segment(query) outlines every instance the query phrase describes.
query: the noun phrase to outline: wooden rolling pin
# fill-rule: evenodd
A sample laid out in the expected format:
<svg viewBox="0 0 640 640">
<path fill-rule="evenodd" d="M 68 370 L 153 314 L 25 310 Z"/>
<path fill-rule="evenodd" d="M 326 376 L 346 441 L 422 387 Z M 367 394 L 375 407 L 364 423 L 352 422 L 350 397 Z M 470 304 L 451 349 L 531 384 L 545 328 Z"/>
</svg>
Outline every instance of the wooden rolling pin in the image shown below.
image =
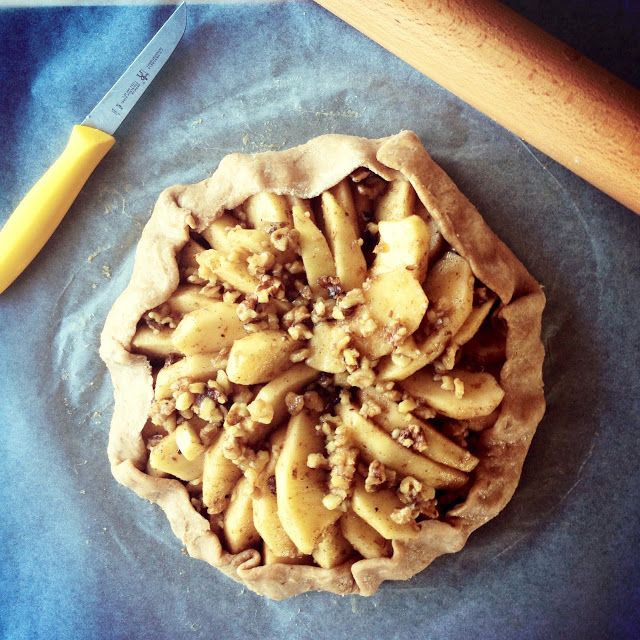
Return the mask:
<svg viewBox="0 0 640 640">
<path fill-rule="evenodd" d="M 609 73 L 565 44 L 549 35 L 507 7 L 492 0 L 316 0 L 324 7 L 471 105 L 640 215 L 640 92 Z"/>
</svg>

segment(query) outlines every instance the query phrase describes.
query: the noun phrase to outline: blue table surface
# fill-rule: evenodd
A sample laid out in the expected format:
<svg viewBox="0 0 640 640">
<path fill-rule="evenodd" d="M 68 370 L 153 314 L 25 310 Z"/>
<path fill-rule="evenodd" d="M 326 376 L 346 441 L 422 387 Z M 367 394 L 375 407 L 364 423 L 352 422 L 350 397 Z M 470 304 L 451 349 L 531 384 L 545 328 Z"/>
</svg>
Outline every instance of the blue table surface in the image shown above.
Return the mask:
<svg viewBox="0 0 640 640">
<path fill-rule="evenodd" d="M 640 638 L 640 476 L 638 469 L 640 442 L 640 218 L 520 141 L 309 1 L 189 6 L 189 25 L 181 45 L 119 132 L 117 145 L 100 165 L 44 251 L 0 300 L 0 503 L 0 636 L 4 638 L 536 638 Z M 162 187 L 204 179 L 227 152 L 283 148 L 328 131 L 379 136 L 413 128 L 503 239 L 544 284 L 548 298 L 544 327 L 547 412 L 532 445 L 518 492 L 502 514 L 473 535 L 463 552 L 442 558 L 412 581 L 387 584 L 371 599 L 310 593 L 279 604 L 257 597 L 202 563 L 184 556 L 161 511 L 119 486 L 112 478 L 105 458 L 112 390 L 96 350 L 106 310 L 128 281 L 136 240 Z M 171 12 L 166 6 L 0 9 L 0 223 L 61 150 L 71 125 L 81 120 Z M 508 0 L 507 4 L 638 88 L 640 84 L 640 1 Z"/>
</svg>

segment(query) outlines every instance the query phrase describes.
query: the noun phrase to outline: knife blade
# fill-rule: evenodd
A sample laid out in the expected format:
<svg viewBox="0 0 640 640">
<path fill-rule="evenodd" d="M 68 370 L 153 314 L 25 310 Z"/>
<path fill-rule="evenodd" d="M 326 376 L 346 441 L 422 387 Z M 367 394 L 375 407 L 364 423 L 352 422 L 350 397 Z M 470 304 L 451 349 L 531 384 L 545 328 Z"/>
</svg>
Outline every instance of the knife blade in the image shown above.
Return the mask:
<svg viewBox="0 0 640 640">
<path fill-rule="evenodd" d="M 20 275 L 36 256 L 51 236 L 67 212 L 91 174 L 115 142 L 114 133 L 169 58 L 181 39 L 186 27 L 186 5 L 182 2 L 102 99 L 98 103 L 81 124 L 73 127 L 65 149 L 40 179 L 33 186 L 10 216 L 0 232 L 0 295 Z"/>
</svg>

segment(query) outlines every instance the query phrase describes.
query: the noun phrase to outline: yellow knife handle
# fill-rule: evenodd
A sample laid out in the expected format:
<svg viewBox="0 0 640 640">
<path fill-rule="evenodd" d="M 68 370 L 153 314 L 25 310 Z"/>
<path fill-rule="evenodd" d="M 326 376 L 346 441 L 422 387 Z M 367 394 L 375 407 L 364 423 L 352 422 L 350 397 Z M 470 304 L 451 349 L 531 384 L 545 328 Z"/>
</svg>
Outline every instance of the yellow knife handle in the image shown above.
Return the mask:
<svg viewBox="0 0 640 640">
<path fill-rule="evenodd" d="M 63 152 L 27 194 L 9 218 L 0 232 L 0 294 L 4 291 L 22 272 L 36 256 L 53 233 L 74 201 L 83 186 L 93 171 L 115 142 L 113 136 L 91 127 L 76 124 L 73 128 L 66 147 Z"/>
</svg>

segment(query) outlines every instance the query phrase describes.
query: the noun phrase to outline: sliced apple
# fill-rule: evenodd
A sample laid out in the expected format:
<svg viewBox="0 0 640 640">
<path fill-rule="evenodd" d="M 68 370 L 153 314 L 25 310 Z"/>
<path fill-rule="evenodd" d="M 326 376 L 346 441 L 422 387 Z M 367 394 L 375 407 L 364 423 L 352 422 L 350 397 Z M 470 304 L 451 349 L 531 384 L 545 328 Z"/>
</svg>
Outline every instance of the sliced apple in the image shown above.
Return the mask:
<svg viewBox="0 0 640 640">
<path fill-rule="evenodd" d="M 215 442 L 207 449 L 204 455 L 204 463 L 202 485 L 202 501 L 211 513 L 222 513 L 228 505 L 234 487 L 242 475 L 241 470 L 223 455 L 224 438 L 220 435 Z"/>
<path fill-rule="evenodd" d="M 427 308 L 427 298 L 420 284 L 410 272 L 403 268 L 375 275 L 366 282 L 364 289 L 365 300 L 371 316 L 378 325 L 383 327 L 391 322 L 400 322 L 407 330 L 410 335 L 419 327 Z"/>
<path fill-rule="evenodd" d="M 409 182 L 400 180 L 395 180 L 390 182 L 385 192 L 379 199 L 376 206 L 375 217 L 376 221 L 397 220 L 405 218 L 413 214 L 416 200 L 416 194 L 413 188 Z"/>
<path fill-rule="evenodd" d="M 184 316 L 173 333 L 173 343 L 177 351 L 189 355 L 200 353 L 214 353 L 232 345 L 234 341 L 247 335 L 238 317 L 236 304 L 219 301 L 207 307 L 191 311 Z"/>
<path fill-rule="evenodd" d="M 172 338 L 173 331 L 169 330 L 163 330 L 155 331 L 146 325 L 142 325 L 138 327 L 132 339 L 131 348 L 134 352 L 145 355 L 150 358 L 162 359 L 167 357 L 172 353 L 179 351 L 174 345 Z"/>
<path fill-rule="evenodd" d="M 186 378 L 191 382 L 205 382 L 211 379 L 215 379 L 217 372 L 226 366 L 226 356 L 219 354 L 197 354 L 187 356 L 172 364 L 164 367 L 157 374 L 155 386 L 155 398 L 158 400 L 169 398 L 172 394 L 172 385 L 182 378 Z"/>
<path fill-rule="evenodd" d="M 341 404 L 337 409 L 343 420 L 344 427 L 350 439 L 360 450 L 362 457 L 368 462 L 376 460 L 396 471 L 402 476 L 411 476 L 423 483 L 427 487 L 438 488 L 453 488 L 463 486 L 467 481 L 468 477 L 464 472 L 441 464 L 417 453 L 401 445 L 386 432 L 371 421 L 360 415 L 353 407 Z"/>
<path fill-rule="evenodd" d="M 504 392 L 496 380 L 491 374 L 484 372 L 472 372 L 454 369 L 446 374 L 451 378 L 460 380 L 464 386 L 464 394 L 459 396 L 452 387 L 449 391 L 443 387 L 442 376 L 435 376 L 433 372 L 421 371 L 408 378 L 402 382 L 403 388 L 413 396 L 422 400 L 443 415 L 460 420 L 475 418 L 488 415 L 496 409 L 504 397 Z"/>
<path fill-rule="evenodd" d="M 275 224 L 291 224 L 288 202 L 285 196 L 276 194 L 271 192 L 262 191 L 248 198 L 243 204 L 243 209 L 247 216 L 249 222 L 253 228 L 263 230 Z"/>
<path fill-rule="evenodd" d="M 293 218 L 294 226 L 299 235 L 300 252 L 305 269 L 309 285 L 314 293 L 318 294 L 322 293 L 322 288 L 318 282 L 320 278 L 332 276 L 336 276 L 336 270 L 334 260 L 325 237 L 312 220 L 310 212 L 295 204 L 293 210 Z"/>
<path fill-rule="evenodd" d="M 347 561 L 353 553 L 353 548 L 344 536 L 338 523 L 328 526 L 320 537 L 312 554 L 314 561 L 321 567 L 330 569 L 340 565 Z"/>
<path fill-rule="evenodd" d="M 241 261 L 231 260 L 220 251 L 214 249 L 210 249 L 199 254 L 197 258 L 199 265 L 199 272 L 200 277 L 213 281 L 222 281 L 231 287 L 245 294 L 251 294 L 255 293 L 259 283 L 258 279 L 249 273 L 246 263 Z"/>
<path fill-rule="evenodd" d="M 187 481 L 195 480 L 203 475 L 203 467 L 204 457 L 202 454 L 190 461 L 180 453 L 176 439 L 176 430 L 166 436 L 151 449 L 149 456 L 149 466 L 154 470 L 172 475 L 182 480 Z"/>
<path fill-rule="evenodd" d="M 223 529 L 225 540 L 229 549 L 234 554 L 254 546 L 260 541 L 260 535 L 254 526 L 253 517 L 253 486 L 247 478 L 242 477 L 233 490 L 229 504 L 224 515 Z"/>
<path fill-rule="evenodd" d="M 344 537 L 360 555 L 367 559 L 382 557 L 389 557 L 391 554 L 391 546 L 388 540 L 384 538 L 372 527 L 359 516 L 355 514 L 352 510 L 348 510 L 340 519 L 339 524 Z"/>
<path fill-rule="evenodd" d="M 230 350 L 227 367 L 227 374 L 230 381 L 237 384 L 250 385 L 269 382 L 291 366 L 290 356 L 301 344 L 293 340 L 285 332 L 273 330 L 252 333 L 235 341 Z"/>
<path fill-rule="evenodd" d="M 288 414 L 285 399 L 287 394 L 291 392 L 297 392 L 309 384 L 318 376 L 318 372 L 314 369 L 302 363 L 293 366 L 283 373 L 272 380 L 261 388 L 252 402 L 247 406 L 251 413 L 252 406 L 257 407 L 259 403 L 264 403 L 273 409 L 273 417 L 265 424 L 271 424 L 278 425 Z"/>
<path fill-rule="evenodd" d="M 319 469 L 312 469 L 307 466 L 307 458 L 311 453 L 324 453 L 324 438 L 315 428 L 315 421 L 308 412 L 304 411 L 290 419 L 281 454 L 276 464 L 276 478 L 278 509 L 278 514 L 285 530 L 296 546 L 302 553 L 311 554 L 324 530 L 338 519 L 341 514 L 340 510 L 328 510 L 323 504 L 322 500 L 327 491 L 327 483 L 326 472 Z"/>
<path fill-rule="evenodd" d="M 310 355 L 305 361 L 307 365 L 319 371 L 330 373 L 340 373 L 346 371 L 346 366 L 344 360 L 341 355 L 341 349 L 339 345 L 343 345 L 348 336 L 346 328 L 334 322 L 322 322 L 315 325 L 313 330 L 313 334 L 307 345 L 310 350 Z"/>
<path fill-rule="evenodd" d="M 349 211 L 341 206 L 331 192 L 325 191 L 321 197 L 321 203 L 325 230 L 328 243 L 334 258 L 336 273 L 345 291 L 360 287 L 364 281 L 367 269 L 366 262 L 359 243 L 360 235 L 355 210 Z"/>
<path fill-rule="evenodd" d="M 413 424 L 418 426 L 423 431 L 426 450 L 419 453 L 440 463 L 460 470 L 464 472 L 471 472 L 479 462 L 478 458 L 465 449 L 457 445 L 427 423 L 409 414 L 400 412 L 398 404 L 372 388 L 359 390 L 359 397 L 361 401 L 370 400 L 379 406 L 383 410 L 380 414 L 373 416 L 372 420 L 390 434 L 396 429 L 406 428 Z"/>
<path fill-rule="evenodd" d="M 232 229 L 239 224 L 238 220 L 228 213 L 219 217 L 215 220 L 205 229 L 201 233 L 202 237 L 208 242 L 212 249 L 224 251 L 228 248 L 227 234 L 230 229 Z"/>
<path fill-rule="evenodd" d="M 374 529 L 384 538 L 388 540 L 405 540 L 415 538 L 419 533 L 419 526 L 414 522 L 401 524 L 397 523 L 390 517 L 394 510 L 404 508 L 403 504 L 392 490 L 384 489 L 371 493 L 366 492 L 363 479 L 357 476 L 351 502 L 353 512 Z"/>
<path fill-rule="evenodd" d="M 281 557 L 297 558 L 301 553 L 289 536 L 282 523 L 279 515 L 277 494 L 280 490 L 276 475 L 276 468 L 285 436 L 286 428 L 282 428 L 272 436 L 271 455 L 268 463 L 257 479 L 253 499 L 253 512 L 254 524 L 265 544 L 276 556 Z"/>
<path fill-rule="evenodd" d="M 426 274 L 430 236 L 430 231 L 428 226 L 419 216 L 412 215 L 399 220 L 391 220 L 381 221 L 378 226 L 380 236 L 380 240 L 376 248 L 376 256 L 371 270 L 371 274 L 379 274 L 401 269 L 407 269 L 418 282 L 422 282 Z"/>
<path fill-rule="evenodd" d="M 201 287 L 194 285 L 183 285 L 178 287 L 167 301 L 172 312 L 182 316 L 192 311 L 203 308 L 209 308 L 219 302 L 200 293 Z"/>
</svg>

